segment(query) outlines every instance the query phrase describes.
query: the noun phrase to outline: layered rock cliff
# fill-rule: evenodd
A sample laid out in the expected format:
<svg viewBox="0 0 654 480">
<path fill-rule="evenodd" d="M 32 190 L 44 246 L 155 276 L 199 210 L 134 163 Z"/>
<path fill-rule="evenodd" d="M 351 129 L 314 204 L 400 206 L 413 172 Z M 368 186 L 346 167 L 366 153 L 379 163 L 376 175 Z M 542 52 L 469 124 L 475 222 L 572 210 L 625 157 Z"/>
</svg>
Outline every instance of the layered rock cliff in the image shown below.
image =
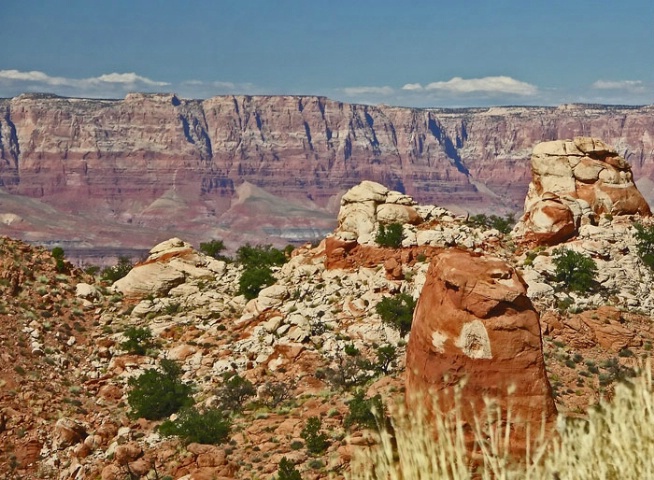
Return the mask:
<svg viewBox="0 0 654 480">
<path fill-rule="evenodd" d="M 130 94 L 123 100 L 89 100 L 30 94 L 0 101 L 0 188 L 6 193 L 36 199 L 65 213 L 106 225 L 104 235 L 98 227 L 50 231 L 27 212 L 16 214 L 16 202 L 4 205 L 3 230 L 25 239 L 82 239 L 93 245 L 112 243 L 117 248 L 134 238 L 135 227 L 154 229 L 144 245 L 179 232 L 193 241 L 219 235 L 234 240 L 280 237 L 288 241 L 317 237 L 334 228 L 337 199 L 346 189 L 365 179 L 378 181 L 422 201 L 470 211 L 519 211 L 530 179 L 528 158 L 534 143 L 586 134 L 603 138 L 629 162 L 647 199 L 654 191 L 654 107 L 567 106 L 466 109 L 420 109 L 346 104 L 321 97 L 275 96 L 224 96 L 203 100 L 183 100 L 174 95 Z"/>
</svg>

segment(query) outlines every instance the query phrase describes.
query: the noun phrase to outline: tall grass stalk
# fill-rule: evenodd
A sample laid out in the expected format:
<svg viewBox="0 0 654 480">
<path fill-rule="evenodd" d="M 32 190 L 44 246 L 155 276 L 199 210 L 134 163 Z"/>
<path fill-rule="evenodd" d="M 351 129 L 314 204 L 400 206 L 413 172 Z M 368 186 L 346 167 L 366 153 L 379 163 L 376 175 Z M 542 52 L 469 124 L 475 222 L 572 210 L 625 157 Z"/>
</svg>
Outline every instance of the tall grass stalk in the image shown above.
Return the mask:
<svg viewBox="0 0 654 480">
<path fill-rule="evenodd" d="M 635 480 L 654 478 L 654 393 L 652 389 L 651 366 L 649 362 L 641 370 L 642 374 L 630 384 L 618 384 L 612 401 L 601 401 L 598 406 L 591 407 L 583 418 L 569 419 L 560 418 L 556 430 L 545 440 L 545 429 L 541 428 L 534 441 L 525 441 L 526 455 L 517 462 L 509 453 L 515 430 L 510 412 L 502 419 L 499 409 L 488 402 L 485 414 L 468 428 L 462 420 L 460 402 L 450 413 L 439 412 L 436 407 L 429 417 L 422 412 L 408 412 L 402 408 L 395 408 L 392 414 L 393 435 L 386 431 L 381 432 L 374 447 L 362 447 L 355 452 L 348 478 L 352 480 L 499 480 L 529 479 L 538 480 Z"/>
</svg>

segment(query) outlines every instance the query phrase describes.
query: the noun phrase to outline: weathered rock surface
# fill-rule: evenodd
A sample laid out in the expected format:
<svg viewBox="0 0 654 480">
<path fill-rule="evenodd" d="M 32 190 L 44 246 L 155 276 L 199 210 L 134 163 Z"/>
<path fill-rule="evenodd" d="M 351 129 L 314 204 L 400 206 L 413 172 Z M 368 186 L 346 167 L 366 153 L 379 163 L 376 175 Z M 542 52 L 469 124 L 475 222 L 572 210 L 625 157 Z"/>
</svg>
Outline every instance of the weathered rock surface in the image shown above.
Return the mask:
<svg viewBox="0 0 654 480">
<path fill-rule="evenodd" d="M 534 143 L 584 134 L 603 138 L 632 163 L 636 176 L 650 182 L 646 194 L 651 195 L 654 184 L 653 107 L 632 108 L 585 106 L 419 110 L 399 107 L 350 105 L 320 97 L 275 96 L 269 97 L 229 96 L 187 101 L 172 95 L 130 94 L 123 100 L 69 99 L 43 95 L 25 95 L 0 101 L 0 185 L 8 194 L 39 200 L 58 209 L 43 215 L 43 204 L 15 200 L 4 214 L 3 230 L 19 238 L 76 240 L 65 249 L 91 245 L 144 247 L 172 235 L 180 235 L 195 244 L 214 234 L 242 244 L 243 236 L 256 235 L 255 240 L 274 237 L 283 241 L 318 238 L 331 231 L 340 193 L 367 178 L 412 195 L 417 201 L 476 211 L 518 210 L 530 179 L 528 157 Z M 261 203 L 262 195 L 240 194 L 237 190 L 245 184 L 259 187 L 278 201 Z M 594 167 L 578 167 L 579 179 L 595 175 Z"/>
<path fill-rule="evenodd" d="M 111 288 L 129 297 L 142 297 L 152 294 L 161 296 L 167 294 L 174 288 L 184 283 L 187 278 L 199 279 L 203 278 L 210 279 L 217 275 L 221 275 L 225 270 L 225 263 L 202 254 L 193 249 L 191 245 L 177 238 L 173 238 L 158 244 L 150 250 L 150 256 L 143 262 L 137 265 L 124 277 L 115 282 Z"/>
<path fill-rule="evenodd" d="M 651 216 L 651 211 L 646 201 L 635 185 L 631 167 L 614 149 L 598 139 L 587 137 L 577 137 L 572 140 L 560 140 L 540 143 L 534 147 L 531 160 L 533 178 L 525 202 L 525 213 L 514 231 L 526 240 L 542 244 L 555 244 L 574 236 L 582 224 L 597 224 L 601 215 L 617 216 L 638 214 L 642 216 Z"/>
<path fill-rule="evenodd" d="M 416 308 L 407 352 L 406 369 L 407 401 L 411 404 L 424 401 L 415 395 L 426 395 L 428 404 L 435 397 L 440 399 L 442 408 L 451 408 L 453 400 L 451 387 L 464 380 L 462 409 L 468 421 L 472 421 L 471 415 L 484 411 L 484 398 L 495 399 L 504 412 L 510 407 L 518 425 L 529 423 L 539 426 L 543 418 L 548 422 L 554 419 L 556 410 L 544 365 L 539 316 L 526 294 L 525 285 L 515 270 L 501 260 L 485 257 L 476 257 L 462 251 L 450 251 L 441 254 L 432 262 Z"/>
</svg>

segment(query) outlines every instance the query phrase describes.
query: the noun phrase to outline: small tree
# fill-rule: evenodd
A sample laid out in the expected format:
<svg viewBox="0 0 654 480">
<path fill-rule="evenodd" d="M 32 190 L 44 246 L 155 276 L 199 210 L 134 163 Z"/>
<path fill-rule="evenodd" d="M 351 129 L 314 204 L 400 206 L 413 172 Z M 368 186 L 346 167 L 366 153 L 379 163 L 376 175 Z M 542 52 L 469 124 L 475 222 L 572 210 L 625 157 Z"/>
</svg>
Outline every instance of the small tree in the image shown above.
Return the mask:
<svg viewBox="0 0 654 480">
<path fill-rule="evenodd" d="M 313 416 L 308 419 L 307 422 L 300 435 L 304 439 L 307 450 L 312 454 L 318 455 L 324 452 L 329 445 L 329 443 L 327 435 L 321 432 L 322 423 L 319 417 Z"/>
<path fill-rule="evenodd" d="M 393 297 L 387 297 L 382 299 L 376 306 L 376 310 L 383 322 L 399 331 L 400 335 L 403 337 L 410 331 L 412 322 L 413 314 L 416 305 L 416 301 L 409 295 L 405 293 L 401 293 Z"/>
<path fill-rule="evenodd" d="M 591 258 L 580 253 L 566 249 L 557 249 L 554 253 L 553 262 L 556 268 L 555 275 L 556 280 L 563 283 L 572 291 L 584 293 L 591 289 L 597 273 L 597 267 L 595 261 Z"/>
<path fill-rule="evenodd" d="M 250 300 L 256 297 L 263 288 L 274 284 L 276 280 L 272 273 L 272 271 L 267 265 L 262 267 L 252 267 L 243 271 L 239 280 L 239 286 L 238 293 L 244 295 L 246 299 Z"/>
<path fill-rule="evenodd" d="M 515 224 L 515 217 L 513 213 L 510 213 L 503 217 L 495 215 L 477 214 L 469 217 L 467 223 L 475 227 L 486 229 L 495 229 L 504 234 L 510 233 L 512 228 Z"/>
<path fill-rule="evenodd" d="M 112 283 L 126 276 L 131 270 L 133 266 L 129 258 L 125 256 L 119 256 L 117 264 L 113 266 L 104 268 L 101 274 L 101 278 Z"/>
<path fill-rule="evenodd" d="M 145 355 L 148 349 L 153 348 L 155 345 L 153 341 L 152 332 L 149 327 L 139 327 L 129 326 L 122 334 L 128 339 L 121 343 L 120 347 L 130 353 L 140 355 Z"/>
<path fill-rule="evenodd" d="M 390 344 L 389 344 L 378 347 L 375 352 L 377 357 L 377 362 L 374 368 L 385 375 L 388 374 L 395 362 L 397 357 L 397 348 Z"/>
<path fill-rule="evenodd" d="M 236 252 L 236 261 L 241 264 L 247 269 L 252 267 L 275 266 L 283 265 L 287 261 L 287 257 L 284 252 L 269 245 L 260 245 L 254 246 L 247 244 L 240 247 Z"/>
<path fill-rule="evenodd" d="M 256 390 L 253 384 L 248 380 L 235 373 L 225 374 L 223 386 L 217 392 L 221 408 L 224 410 L 232 412 L 238 412 L 242 410 L 246 399 L 255 395 Z"/>
<path fill-rule="evenodd" d="M 151 369 L 145 372 L 138 377 L 129 379 L 128 383 L 132 388 L 128 394 L 128 402 L 132 410 L 132 416 L 139 418 L 145 418 L 149 420 L 157 420 L 168 416 L 176 412 L 183 407 L 192 405 L 193 401 L 191 396 L 192 387 L 181 382 L 181 368 L 173 360 L 163 359 L 160 363 L 161 371 Z"/>
<path fill-rule="evenodd" d="M 358 390 L 351 401 L 346 402 L 349 408 L 349 412 L 344 419 L 344 425 L 347 429 L 353 425 L 358 425 L 363 428 L 378 429 L 383 422 L 379 420 L 384 418 L 384 407 L 380 394 L 366 400 L 364 390 Z"/>
<path fill-rule="evenodd" d="M 168 420 L 161 424 L 158 431 L 165 436 L 179 436 L 185 443 L 216 444 L 223 443 L 229 436 L 231 425 L 231 421 L 227 418 L 223 416 L 222 412 L 216 409 L 211 409 L 201 412 L 192 407 L 181 411 L 178 417 L 175 421 Z"/>
<path fill-rule="evenodd" d="M 51 252 L 52 257 L 55 259 L 56 265 L 56 269 L 58 273 L 67 273 L 68 269 L 65 262 L 65 257 L 64 259 L 65 253 L 62 247 L 54 247 Z"/>
<path fill-rule="evenodd" d="M 277 480 L 302 480 L 300 472 L 296 469 L 294 464 L 285 457 L 282 457 L 279 463 Z"/>
<path fill-rule="evenodd" d="M 636 247 L 641 259 L 650 269 L 654 270 L 654 225 L 645 226 L 641 223 L 635 223 L 634 227 L 636 231 L 635 236 L 637 243 Z"/>
<path fill-rule="evenodd" d="M 264 404 L 270 408 L 274 408 L 283 403 L 291 398 L 292 391 L 296 388 L 296 383 L 294 379 L 289 381 L 269 381 L 265 383 L 259 393 L 259 397 Z"/>
<path fill-rule="evenodd" d="M 376 243 L 384 247 L 398 248 L 401 247 L 403 238 L 403 226 L 399 223 L 392 223 L 387 225 L 380 224 L 378 232 L 375 238 Z"/>
<path fill-rule="evenodd" d="M 216 259 L 224 260 L 227 258 L 220 254 L 226 248 L 223 241 L 214 239 L 208 242 L 204 242 L 200 243 L 199 248 L 201 252 Z"/>
</svg>

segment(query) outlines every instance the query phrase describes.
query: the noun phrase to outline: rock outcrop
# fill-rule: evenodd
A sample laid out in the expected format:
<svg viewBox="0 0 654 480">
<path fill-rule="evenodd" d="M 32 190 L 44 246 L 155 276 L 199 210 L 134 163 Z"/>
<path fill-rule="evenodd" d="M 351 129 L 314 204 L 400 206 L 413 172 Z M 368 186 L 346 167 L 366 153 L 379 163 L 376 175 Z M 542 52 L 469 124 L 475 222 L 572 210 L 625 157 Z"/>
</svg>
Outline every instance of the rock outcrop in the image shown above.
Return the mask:
<svg viewBox="0 0 654 480">
<path fill-rule="evenodd" d="M 0 185 L 3 197 L 3 231 L 16 237 L 34 240 L 70 240 L 66 252 L 103 246 L 144 248 L 176 234 L 195 244 L 215 235 L 235 244 L 276 240 L 278 244 L 320 238 L 333 229 L 340 194 L 367 178 L 412 196 L 418 202 L 468 210 L 501 213 L 520 209 L 530 179 L 528 158 L 534 143 L 585 134 L 605 138 L 631 163 L 648 196 L 654 189 L 654 117 L 652 107 L 632 108 L 587 106 L 457 109 L 417 109 L 346 104 L 321 97 L 273 96 L 225 96 L 203 100 L 183 100 L 174 95 L 132 94 L 123 100 L 70 99 L 43 95 L 25 95 L 0 101 Z M 275 202 L 256 193 L 237 191 L 246 183 L 263 189 Z M 56 209 L 43 214 L 48 206 Z"/>
<path fill-rule="evenodd" d="M 535 146 L 531 157 L 532 179 L 525 202 L 524 214 L 514 231 L 526 240 L 542 244 L 555 244 L 568 239 L 577 233 L 582 224 L 596 225 L 601 215 L 617 216 L 638 214 L 642 216 L 651 216 L 651 211 L 646 201 L 635 185 L 631 167 L 615 150 L 598 139 L 587 137 L 577 137 L 572 140 L 560 140 L 541 143 Z"/>
<path fill-rule="evenodd" d="M 225 271 L 225 262 L 217 260 L 195 251 L 191 245 L 178 238 L 173 238 L 159 244 L 150 250 L 150 256 L 143 262 L 137 265 L 124 277 L 116 281 L 112 288 L 128 297 L 144 297 L 148 295 L 166 296 L 173 288 L 185 283 L 186 278 L 199 279 L 203 278 L 210 279 L 222 275 Z"/>
<path fill-rule="evenodd" d="M 504 412 L 510 407 L 517 427 L 530 423 L 538 427 L 543 418 L 550 423 L 555 418 L 556 410 L 544 365 L 539 315 L 526 295 L 526 287 L 516 271 L 501 260 L 485 257 L 476 257 L 463 251 L 449 251 L 438 256 L 431 264 L 415 312 L 407 350 L 406 371 L 407 400 L 411 406 L 426 400 L 428 409 L 433 398 L 439 399 L 441 408 L 448 409 L 452 407 L 454 400 L 452 387 L 463 381 L 462 410 L 467 421 L 472 422 L 472 415 L 483 415 L 485 397 L 497 401 Z"/>
</svg>

